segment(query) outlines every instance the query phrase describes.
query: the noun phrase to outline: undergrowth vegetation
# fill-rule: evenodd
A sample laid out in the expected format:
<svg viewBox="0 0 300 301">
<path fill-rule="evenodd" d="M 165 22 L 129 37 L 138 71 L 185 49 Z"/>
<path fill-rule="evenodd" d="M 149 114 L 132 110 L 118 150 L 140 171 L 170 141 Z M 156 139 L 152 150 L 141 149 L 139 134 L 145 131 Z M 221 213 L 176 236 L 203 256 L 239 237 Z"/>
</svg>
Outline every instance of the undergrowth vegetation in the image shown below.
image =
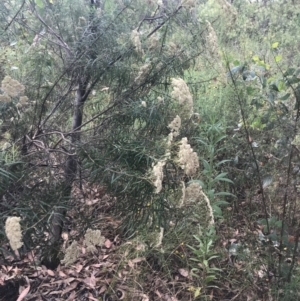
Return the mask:
<svg viewBox="0 0 300 301">
<path fill-rule="evenodd" d="M 300 5 L 295 1 L 196 0 L 156 1 L 95 1 L 35 0 L 25 1 L 5 0 L 0 5 L 1 36 L 0 45 L 0 198 L 0 300 L 17 300 L 19 294 L 26 300 L 41 300 L 45 294 L 49 300 L 258 300 L 299 300 L 299 247 L 300 131 L 300 58 L 299 53 Z"/>
</svg>

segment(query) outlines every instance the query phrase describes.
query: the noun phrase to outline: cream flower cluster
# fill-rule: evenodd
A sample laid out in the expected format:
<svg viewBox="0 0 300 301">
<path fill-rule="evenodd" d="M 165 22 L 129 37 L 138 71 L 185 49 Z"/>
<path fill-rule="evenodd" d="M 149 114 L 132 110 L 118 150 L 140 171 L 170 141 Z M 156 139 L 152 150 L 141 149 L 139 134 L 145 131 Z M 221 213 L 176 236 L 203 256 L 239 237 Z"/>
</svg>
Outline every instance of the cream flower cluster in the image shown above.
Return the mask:
<svg viewBox="0 0 300 301">
<path fill-rule="evenodd" d="M 172 135 L 172 137 L 177 137 L 179 135 L 179 131 L 181 126 L 181 120 L 180 116 L 177 115 L 168 126 L 168 127 L 171 131 Z"/>
<path fill-rule="evenodd" d="M 75 262 L 78 258 L 80 254 L 78 243 L 75 241 L 73 241 L 70 246 L 66 249 L 64 259 L 61 261 L 67 266 L 69 266 Z"/>
<path fill-rule="evenodd" d="M 189 88 L 183 79 L 179 78 L 172 78 L 172 83 L 173 91 L 172 89 L 171 95 L 174 99 L 178 100 L 178 103 L 183 106 L 186 111 L 191 115 L 193 112 L 193 100 L 192 95 L 190 92 Z"/>
<path fill-rule="evenodd" d="M 9 76 L 5 76 L 5 77 L 2 81 L 1 89 L 8 95 L 12 97 L 16 97 L 21 95 L 24 94 L 25 88 L 25 87 L 16 80 L 13 79 Z"/>
<path fill-rule="evenodd" d="M 149 72 L 151 65 L 152 64 L 146 64 L 142 66 L 139 71 L 137 76 L 134 81 L 137 84 L 141 84 L 146 78 Z"/>
<path fill-rule="evenodd" d="M 185 190 L 185 202 L 199 202 L 205 205 L 204 207 L 206 212 L 207 220 L 209 225 L 215 224 L 214 223 L 214 219 L 213 210 L 210 201 L 203 191 L 202 188 L 199 183 L 195 182 L 192 182 Z"/>
<path fill-rule="evenodd" d="M 160 161 L 155 165 L 154 166 L 152 172 L 154 180 L 153 179 L 153 184 L 156 188 L 156 191 L 154 192 L 159 193 L 162 189 L 163 173 L 163 169 L 165 165 L 165 161 Z"/>
<path fill-rule="evenodd" d="M 189 143 L 186 137 L 185 137 L 181 139 L 181 140 L 179 148 L 179 152 L 178 154 L 180 167 L 182 168 L 187 176 L 191 176 L 194 175 L 199 167 L 199 162 L 198 157 L 196 152 L 194 152 Z"/>
<path fill-rule="evenodd" d="M 139 32 L 135 29 L 131 32 L 131 40 L 135 48 L 135 51 L 140 54 L 142 55 L 143 53 L 142 45 L 140 40 L 140 36 Z"/>
<path fill-rule="evenodd" d="M 234 6 L 231 5 L 228 1 L 224 0 L 217 0 L 217 1 L 224 11 L 224 15 L 225 13 L 226 17 L 231 16 L 233 22 L 234 21 L 235 21 L 237 16 L 237 12 Z"/>
<path fill-rule="evenodd" d="M 15 251 L 21 247 L 22 247 L 23 244 L 22 239 L 22 235 L 20 222 L 21 218 L 19 217 L 9 217 L 6 219 L 5 228 L 5 232 L 10 244 L 11 248 Z"/>
<path fill-rule="evenodd" d="M 0 102 L 6 103 L 10 103 L 12 101 L 12 97 L 19 97 L 19 102 L 16 104 L 17 108 L 21 108 L 26 105 L 27 105 L 28 101 L 28 100 L 27 96 L 24 96 L 25 87 L 20 83 L 16 80 L 13 79 L 9 76 L 5 76 L 5 77 L 2 81 L 1 85 L 1 89 L 3 92 L 3 94 L 0 94 Z"/>
<path fill-rule="evenodd" d="M 85 232 L 84 242 L 87 247 L 87 252 L 93 253 L 97 251 L 96 246 L 102 246 L 105 241 L 105 237 L 101 235 L 101 231 L 99 230 L 97 230 L 87 229 L 86 234 Z"/>
<path fill-rule="evenodd" d="M 213 55 L 218 57 L 219 56 L 218 49 L 218 41 L 216 33 L 210 22 L 206 20 L 208 31 L 207 40 L 209 47 L 210 50 Z"/>
</svg>

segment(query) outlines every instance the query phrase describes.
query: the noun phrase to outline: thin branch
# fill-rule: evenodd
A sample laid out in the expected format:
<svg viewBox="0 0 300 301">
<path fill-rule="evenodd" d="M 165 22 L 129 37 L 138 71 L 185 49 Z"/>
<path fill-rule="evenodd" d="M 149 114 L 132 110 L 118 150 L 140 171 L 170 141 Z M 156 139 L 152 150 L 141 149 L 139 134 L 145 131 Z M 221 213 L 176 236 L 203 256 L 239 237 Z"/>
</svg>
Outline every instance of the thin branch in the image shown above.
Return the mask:
<svg viewBox="0 0 300 301">
<path fill-rule="evenodd" d="M 4 31 L 6 31 L 11 25 L 17 17 L 18 15 L 21 11 L 25 4 L 26 0 L 23 0 L 23 2 L 20 8 L 12 19 L 9 23 L 5 28 Z"/>
</svg>

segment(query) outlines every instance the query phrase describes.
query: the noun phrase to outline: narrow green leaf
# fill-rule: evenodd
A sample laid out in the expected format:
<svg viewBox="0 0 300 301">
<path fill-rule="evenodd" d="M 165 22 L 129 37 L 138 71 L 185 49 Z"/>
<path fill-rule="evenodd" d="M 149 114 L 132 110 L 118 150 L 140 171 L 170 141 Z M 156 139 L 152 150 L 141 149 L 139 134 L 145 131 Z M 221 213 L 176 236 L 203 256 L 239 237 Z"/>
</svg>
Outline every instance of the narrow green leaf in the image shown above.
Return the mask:
<svg viewBox="0 0 300 301">
<path fill-rule="evenodd" d="M 210 170 L 210 166 L 207 160 L 203 159 L 202 161 L 203 163 L 204 169 L 209 170 Z"/>
<path fill-rule="evenodd" d="M 290 99 L 289 98 L 291 94 L 289 93 L 288 93 L 283 96 L 278 99 L 285 101 L 284 100 Z"/>
<path fill-rule="evenodd" d="M 197 142 L 199 142 L 204 145 L 207 146 L 209 145 L 205 142 L 205 141 L 201 139 L 197 139 Z"/>
<path fill-rule="evenodd" d="M 212 180 L 215 182 L 220 181 L 227 182 L 233 184 L 235 183 L 231 180 L 227 178 L 219 178 L 216 180 L 217 179 Z"/>
<path fill-rule="evenodd" d="M 227 174 L 227 172 L 224 172 L 219 174 L 215 177 L 216 181 L 217 179 L 224 178 Z"/>
<path fill-rule="evenodd" d="M 231 162 L 233 160 L 226 159 L 224 160 L 223 160 L 217 163 L 216 166 L 219 166 L 228 162 Z"/>
<path fill-rule="evenodd" d="M 214 194 L 216 195 L 214 196 L 224 196 L 237 197 L 233 194 L 228 192 L 218 192 Z"/>
<path fill-rule="evenodd" d="M 214 215 L 221 217 L 222 215 L 222 209 L 218 206 L 213 205 L 212 207 L 213 209 Z"/>
<path fill-rule="evenodd" d="M 208 275 L 205 279 L 205 283 L 208 283 L 216 279 L 217 278 L 213 275 L 209 276 Z"/>
<path fill-rule="evenodd" d="M 219 200 L 217 201 L 213 204 L 220 206 L 221 205 L 222 207 L 222 205 L 226 206 L 229 205 L 229 202 L 223 200 Z"/>
</svg>

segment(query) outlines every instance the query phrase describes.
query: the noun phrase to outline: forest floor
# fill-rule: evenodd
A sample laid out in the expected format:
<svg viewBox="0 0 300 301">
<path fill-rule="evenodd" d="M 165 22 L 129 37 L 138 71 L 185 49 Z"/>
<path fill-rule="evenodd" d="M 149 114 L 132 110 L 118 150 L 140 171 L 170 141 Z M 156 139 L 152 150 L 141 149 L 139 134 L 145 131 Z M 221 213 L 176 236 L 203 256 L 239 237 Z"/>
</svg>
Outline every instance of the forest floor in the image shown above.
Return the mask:
<svg viewBox="0 0 300 301">
<path fill-rule="evenodd" d="M 101 300 L 105 301 L 128 300 L 146 301 L 155 300 L 172 301 L 205 300 L 233 301 L 244 300 L 273 300 L 270 291 L 270 286 L 274 280 L 274 274 L 267 268 L 265 258 L 266 252 L 270 252 L 271 244 L 264 248 L 259 244 L 259 238 L 263 235 L 258 225 L 250 225 L 243 214 L 234 213 L 235 226 L 231 227 L 228 223 L 219 224 L 217 229 L 218 239 L 215 248 L 218 254 L 212 265 L 218 270 L 215 280 L 204 288 L 203 281 L 197 279 L 191 271 L 189 259 L 192 255 L 189 248 L 184 244 L 175 243 L 168 248 L 164 248 L 164 241 L 161 247 L 151 247 L 139 236 L 123 239 L 119 229 L 121 221 L 114 212 L 114 205 L 117 200 L 106 195 L 103 188 L 94 186 L 90 187 L 86 186 L 81 189 L 74 189 L 73 193 L 74 199 L 72 206 L 68 213 L 63 234 L 63 245 L 61 249 L 61 259 L 67 248 L 73 241 L 77 241 L 77 248 L 76 259 L 70 265 L 61 261 L 56 268 L 52 269 L 42 264 L 39 257 L 40 251 L 39 247 L 26 253 L 21 253 L 18 259 L 8 251 L 3 253 L 0 257 L 0 300 L 6 301 L 37 300 Z M 99 229 L 104 238 L 102 246 L 97 246 L 93 252 L 89 252 L 84 242 L 84 233 L 87 228 Z M 203 277 L 204 268 L 198 261 L 197 265 Z M 236 256 L 238 249 L 243 249 L 239 257 Z M 10 250 L 8 244 L 3 246 L 3 250 Z M 251 252 L 252 261 L 249 261 L 249 252 Z M 273 254 L 277 257 L 275 247 Z"/>
</svg>

